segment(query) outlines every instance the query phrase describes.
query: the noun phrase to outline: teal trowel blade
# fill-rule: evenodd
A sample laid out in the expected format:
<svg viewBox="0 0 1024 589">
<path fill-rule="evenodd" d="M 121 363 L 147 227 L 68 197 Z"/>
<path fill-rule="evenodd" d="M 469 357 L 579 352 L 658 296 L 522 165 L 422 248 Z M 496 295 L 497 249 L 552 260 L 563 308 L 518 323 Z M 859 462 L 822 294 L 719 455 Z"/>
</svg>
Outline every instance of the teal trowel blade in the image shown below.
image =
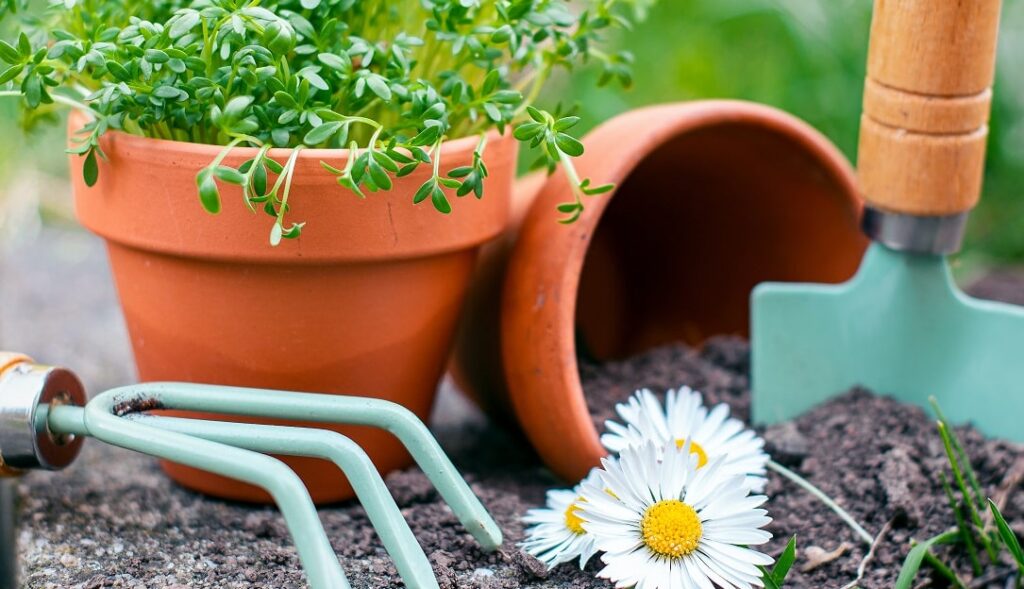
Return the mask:
<svg viewBox="0 0 1024 589">
<path fill-rule="evenodd" d="M 769 423 L 790 419 L 833 396 L 859 385 L 906 402 L 927 406 L 929 396 L 936 396 L 944 412 L 955 422 L 972 422 L 986 434 L 1024 442 L 1024 307 L 971 298 L 956 288 L 945 257 L 896 252 L 876 243 L 871 245 L 856 275 L 846 283 L 835 285 L 788 283 L 764 283 L 752 293 L 752 412 L 755 422 Z"/>
</svg>

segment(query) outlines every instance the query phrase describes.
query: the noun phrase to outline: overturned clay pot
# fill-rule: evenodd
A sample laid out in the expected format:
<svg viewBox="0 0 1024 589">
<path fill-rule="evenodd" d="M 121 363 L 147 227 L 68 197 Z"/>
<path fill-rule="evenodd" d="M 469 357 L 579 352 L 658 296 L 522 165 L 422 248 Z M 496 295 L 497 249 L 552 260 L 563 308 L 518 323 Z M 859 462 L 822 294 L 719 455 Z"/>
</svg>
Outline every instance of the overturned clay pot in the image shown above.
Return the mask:
<svg viewBox="0 0 1024 589">
<path fill-rule="evenodd" d="M 534 177 L 521 184 L 516 198 L 524 211 L 505 240 L 486 252 L 466 309 L 451 371 L 460 385 L 499 421 L 513 415 L 545 462 L 566 480 L 579 480 L 604 456 L 580 380 L 577 359 L 583 355 L 601 361 L 627 357 L 668 342 L 683 341 L 696 346 L 711 335 L 747 335 L 750 291 L 762 281 L 842 282 L 856 271 L 866 242 L 858 230 L 860 204 L 854 172 L 845 158 L 827 139 L 802 121 L 770 107 L 736 101 L 703 101 L 642 108 L 608 121 L 585 138 L 586 153 L 576 161 L 581 177 L 617 185 L 612 193 L 587 199 L 584 215 L 573 225 L 558 224 L 557 204 L 573 200 L 570 185 L 560 173 L 541 185 Z M 495 281 L 504 276 L 500 298 Z"/>
</svg>

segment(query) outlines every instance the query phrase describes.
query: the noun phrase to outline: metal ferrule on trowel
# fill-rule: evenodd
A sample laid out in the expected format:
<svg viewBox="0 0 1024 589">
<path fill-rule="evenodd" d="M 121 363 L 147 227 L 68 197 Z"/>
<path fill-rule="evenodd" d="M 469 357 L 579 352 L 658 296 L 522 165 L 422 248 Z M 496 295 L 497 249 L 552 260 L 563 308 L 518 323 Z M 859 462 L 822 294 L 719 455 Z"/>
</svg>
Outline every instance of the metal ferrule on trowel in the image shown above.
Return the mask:
<svg viewBox="0 0 1024 589">
<path fill-rule="evenodd" d="M 972 421 L 988 434 L 1024 441 L 1024 429 L 1019 422 L 1024 410 L 1024 308 L 973 299 L 955 287 L 945 256 L 959 250 L 968 214 L 980 198 L 1001 0 L 875 0 L 859 151 L 859 174 L 866 206 L 861 227 L 873 241 L 855 277 L 840 285 L 762 284 L 752 294 L 752 375 L 754 419 L 763 423 L 791 418 L 828 398 L 858 386 L 924 406 L 932 395 L 956 421 Z"/>
</svg>

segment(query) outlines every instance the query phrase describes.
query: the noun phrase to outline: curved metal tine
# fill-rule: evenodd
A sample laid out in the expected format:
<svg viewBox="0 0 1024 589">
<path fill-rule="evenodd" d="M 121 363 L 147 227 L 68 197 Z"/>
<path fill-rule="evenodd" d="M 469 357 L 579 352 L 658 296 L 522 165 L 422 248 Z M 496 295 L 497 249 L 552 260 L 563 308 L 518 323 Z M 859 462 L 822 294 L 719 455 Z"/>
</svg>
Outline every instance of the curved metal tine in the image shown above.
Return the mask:
<svg viewBox="0 0 1024 589">
<path fill-rule="evenodd" d="M 89 435 L 105 442 L 237 479 L 263 488 L 273 497 L 283 515 L 295 543 L 311 587 L 315 589 L 351 589 L 318 516 L 317 512 L 307 490 L 297 475 L 279 460 L 262 454 L 150 426 L 120 417 L 124 413 L 133 411 L 132 400 L 151 398 L 147 387 L 134 386 L 106 392 L 94 398 L 84 409 L 84 424 Z M 72 407 L 59 407 L 51 411 L 50 420 L 59 419 L 63 409 L 77 410 Z"/>
<path fill-rule="evenodd" d="M 227 422 L 142 415 L 136 414 L 125 418 L 145 425 L 259 452 L 320 458 L 333 462 L 344 472 L 393 561 L 400 575 L 408 587 L 434 589 L 439 587 L 431 565 L 404 518 L 379 473 L 366 453 L 350 439 L 333 431 L 311 428 L 244 424 Z"/>
<path fill-rule="evenodd" d="M 395 435 L 410 452 L 415 460 L 459 519 L 485 550 L 492 551 L 500 547 L 502 540 L 501 530 L 420 419 L 409 410 L 395 403 L 369 398 L 183 383 L 149 383 L 105 392 L 129 406 L 133 402 L 144 410 L 164 408 L 182 409 L 221 414 L 290 419 L 313 422 L 360 425 L 381 428 Z"/>
</svg>

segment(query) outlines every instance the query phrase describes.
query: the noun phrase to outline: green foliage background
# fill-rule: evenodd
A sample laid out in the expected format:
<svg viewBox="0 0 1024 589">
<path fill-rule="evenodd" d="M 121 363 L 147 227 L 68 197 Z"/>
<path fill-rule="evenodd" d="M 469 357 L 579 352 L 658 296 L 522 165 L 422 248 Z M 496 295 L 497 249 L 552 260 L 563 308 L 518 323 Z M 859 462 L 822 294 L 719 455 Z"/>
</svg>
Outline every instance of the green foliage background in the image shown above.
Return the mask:
<svg viewBox="0 0 1024 589">
<path fill-rule="evenodd" d="M 614 41 L 635 53 L 635 83 L 632 91 L 594 88 L 598 72 L 590 68 L 555 80 L 547 89 L 547 104 L 578 102 L 585 125 L 593 126 L 627 109 L 652 103 L 718 97 L 739 98 L 763 102 L 794 113 L 824 132 L 855 162 L 858 126 L 872 0 L 660 0 L 652 9 L 647 21 Z M 972 220 L 967 254 L 987 262 L 1024 263 L 1024 0 L 1005 0 L 985 195 Z M 14 104 L 0 104 L 0 195 L 14 172 L 29 166 L 60 174 L 64 166 L 60 129 L 50 129 L 24 137 L 18 130 Z"/>
<path fill-rule="evenodd" d="M 855 161 L 872 0 L 661 0 L 652 10 L 647 21 L 618 41 L 635 52 L 635 89 L 626 93 L 613 89 L 593 90 L 595 72 L 585 72 L 550 87 L 550 100 L 560 96 L 579 100 L 584 123 L 591 126 L 627 109 L 651 103 L 721 97 L 748 99 L 773 105 L 801 117 L 830 137 L 851 160 Z M 1024 0 L 1004 0 L 998 73 L 984 198 L 971 220 L 969 240 L 964 252 L 980 262 L 1024 263 Z"/>
</svg>

